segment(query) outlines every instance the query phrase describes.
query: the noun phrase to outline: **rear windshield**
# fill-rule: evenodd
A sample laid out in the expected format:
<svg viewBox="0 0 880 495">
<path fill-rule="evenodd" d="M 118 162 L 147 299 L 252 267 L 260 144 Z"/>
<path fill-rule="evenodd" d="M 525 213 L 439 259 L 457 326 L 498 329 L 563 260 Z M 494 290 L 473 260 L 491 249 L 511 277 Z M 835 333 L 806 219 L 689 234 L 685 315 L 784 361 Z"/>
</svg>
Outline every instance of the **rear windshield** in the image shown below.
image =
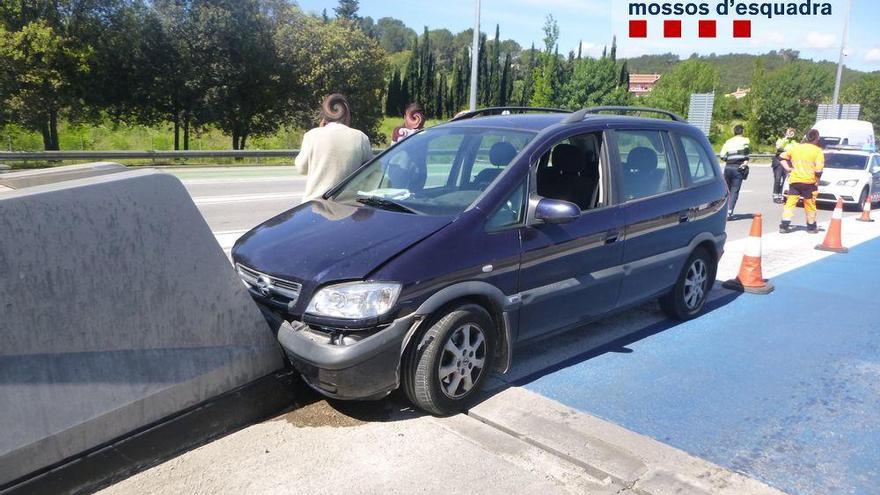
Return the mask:
<svg viewBox="0 0 880 495">
<path fill-rule="evenodd" d="M 863 156 L 851 154 L 825 154 L 825 167 L 828 168 L 838 169 L 861 170 L 866 169 L 868 160 L 867 156 Z"/>
<path fill-rule="evenodd" d="M 455 215 L 466 209 L 500 174 L 535 136 L 534 132 L 475 127 L 439 127 L 426 130 L 405 139 L 351 177 L 332 197 L 337 201 L 349 204 L 365 204 L 371 207 L 431 215 Z"/>
</svg>

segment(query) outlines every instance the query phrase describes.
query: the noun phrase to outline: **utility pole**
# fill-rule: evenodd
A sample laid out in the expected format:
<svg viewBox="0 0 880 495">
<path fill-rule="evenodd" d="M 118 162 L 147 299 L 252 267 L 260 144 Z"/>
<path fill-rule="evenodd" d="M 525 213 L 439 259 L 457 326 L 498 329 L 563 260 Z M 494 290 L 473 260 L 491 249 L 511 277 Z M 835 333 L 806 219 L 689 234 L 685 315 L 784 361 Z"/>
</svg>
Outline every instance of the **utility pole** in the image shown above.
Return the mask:
<svg viewBox="0 0 880 495">
<path fill-rule="evenodd" d="M 475 23 L 473 31 L 473 44 L 471 54 L 472 55 L 469 108 L 472 111 L 476 110 L 477 102 L 477 86 L 478 70 L 479 52 L 480 30 L 480 16 L 481 4 L 480 0 L 476 0 L 475 15 Z"/>
<path fill-rule="evenodd" d="M 838 106 L 842 75 L 843 67 L 845 61 L 848 32 L 848 27 L 852 0 L 847 0 L 847 7 L 844 22 L 843 37 L 842 37 L 839 61 L 837 69 L 836 80 L 832 103 L 834 111 L 840 118 L 840 110 Z"/>
</svg>

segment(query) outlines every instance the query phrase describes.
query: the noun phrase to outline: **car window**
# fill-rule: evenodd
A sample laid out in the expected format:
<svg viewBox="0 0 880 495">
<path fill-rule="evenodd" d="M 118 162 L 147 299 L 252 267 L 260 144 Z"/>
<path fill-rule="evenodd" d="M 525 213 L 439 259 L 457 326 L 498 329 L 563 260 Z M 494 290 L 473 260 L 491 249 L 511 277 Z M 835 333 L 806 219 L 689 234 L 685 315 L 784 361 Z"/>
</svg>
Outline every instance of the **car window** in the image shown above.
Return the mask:
<svg viewBox="0 0 880 495">
<path fill-rule="evenodd" d="M 575 204 L 583 211 L 597 208 L 607 203 L 607 196 L 604 185 L 605 171 L 602 155 L 602 133 L 589 133 L 571 137 L 556 143 L 541 157 L 536 172 L 536 193 L 542 197 L 567 201 Z"/>
<path fill-rule="evenodd" d="M 868 159 L 866 156 L 862 155 L 835 153 L 825 153 L 825 168 L 834 169 L 863 170 L 867 169 Z"/>
<path fill-rule="evenodd" d="M 616 132 L 618 149 L 621 165 L 621 178 L 624 202 L 668 192 L 673 190 L 673 176 L 670 169 L 675 165 L 671 160 L 669 151 L 661 132 L 644 130 L 620 130 Z"/>
<path fill-rule="evenodd" d="M 696 139 L 690 136 L 684 135 L 678 135 L 677 138 L 683 154 L 682 159 L 684 162 L 684 172 L 690 184 L 694 184 L 713 180 L 716 176 L 716 161 L 714 156 L 709 155 L 702 144 Z"/>
<path fill-rule="evenodd" d="M 526 206 L 526 184 L 525 181 L 519 185 L 489 218 L 486 229 L 491 231 L 519 224 L 523 219 Z"/>
<path fill-rule="evenodd" d="M 446 127 L 440 126 L 409 137 L 360 170 L 345 182 L 332 197 L 335 201 L 351 204 L 369 202 L 371 207 L 388 207 L 389 200 L 416 213 L 434 215 L 455 215 L 467 208 L 501 173 L 534 136 L 534 132 L 476 127 Z M 365 201 L 366 197 L 378 198 L 385 201 Z"/>
<path fill-rule="evenodd" d="M 477 154 L 469 173 L 469 182 L 475 183 L 496 177 L 511 160 L 525 145 L 531 139 L 531 135 L 518 136 L 514 135 L 489 134 L 482 136 Z"/>
</svg>

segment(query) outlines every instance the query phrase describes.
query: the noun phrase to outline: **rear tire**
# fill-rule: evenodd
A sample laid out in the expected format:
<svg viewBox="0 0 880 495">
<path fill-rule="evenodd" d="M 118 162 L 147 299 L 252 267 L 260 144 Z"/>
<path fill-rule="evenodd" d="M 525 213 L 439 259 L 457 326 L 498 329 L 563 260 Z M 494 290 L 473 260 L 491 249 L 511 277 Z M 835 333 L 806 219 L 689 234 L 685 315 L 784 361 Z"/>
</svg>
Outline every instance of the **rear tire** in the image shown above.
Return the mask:
<svg viewBox="0 0 880 495">
<path fill-rule="evenodd" d="M 698 246 L 687 260 L 681 273 L 676 283 L 670 291 L 659 299 L 661 307 L 666 314 L 671 318 L 683 321 L 695 318 L 703 312 L 710 291 L 714 283 L 717 270 L 717 262 L 705 248 Z"/>
<path fill-rule="evenodd" d="M 415 406 L 432 414 L 442 416 L 454 414 L 466 409 L 478 394 L 493 367 L 497 332 L 491 316 L 480 306 L 473 304 L 466 304 L 452 308 L 443 313 L 415 338 L 404 359 L 403 376 L 404 388 L 409 399 Z"/>
</svg>

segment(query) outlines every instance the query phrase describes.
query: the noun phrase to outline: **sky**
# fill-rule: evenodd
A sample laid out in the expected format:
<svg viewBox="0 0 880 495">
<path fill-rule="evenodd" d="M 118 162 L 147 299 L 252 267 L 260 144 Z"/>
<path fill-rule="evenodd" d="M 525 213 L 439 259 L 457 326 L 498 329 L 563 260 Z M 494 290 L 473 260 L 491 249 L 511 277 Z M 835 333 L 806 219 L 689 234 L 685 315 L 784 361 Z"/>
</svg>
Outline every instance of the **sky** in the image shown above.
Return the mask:
<svg viewBox="0 0 880 495">
<path fill-rule="evenodd" d="M 542 47 L 544 18 L 551 13 L 556 19 L 560 28 L 559 51 L 565 54 L 582 44 L 584 53 L 598 57 L 605 45 L 610 45 L 612 36 L 617 34 L 619 56 L 627 57 L 672 52 L 686 58 L 692 54 L 761 53 L 784 48 L 799 50 L 802 58 L 838 61 L 847 0 L 794 0 L 774 2 L 778 4 L 829 3 L 834 15 L 827 17 L 735 17 L 753 20 L 751 39 L 736 39 L 732 38 L 731 17 L 718 18 L 718 38 L 710 40 L 696 38 L 697 19 L 710 19 L 714 17 L 682 18 L 683 35 L 682 39 L 664 39 L 660 34 L 662 20 L 675 17 L 649 18 L 649 37 L 645 39 L 628 39 L 628 0 L 482 0 L 481 30 L 492 35 L 496 24 L 500 24 L 502 39 L 513 39 L 525 47 L 535 43 L 536 47 Z M 360 0 L 360 15 L 377 18 L 389 16 L 397 18 L 420 33 L 425 25 L 430 29 L 446 28 L 455 33 L 473 26 L 475 0 L 416 0 L 393 2 L 385 0 Z M 846 62 L 848 67 L 865 71 L 880 71 L 880 0 L 852 0 Z M 304 11 L 320 13 L 325 8 L 331 16 L 337 3 L 333 0 L 298 0 L 300 6 Z M 772 3 L 767 0 L 726 0 L 744 3 Z M 699 0 L 708 3 L 713 9 L 719 0 Z"/>
</svg>

